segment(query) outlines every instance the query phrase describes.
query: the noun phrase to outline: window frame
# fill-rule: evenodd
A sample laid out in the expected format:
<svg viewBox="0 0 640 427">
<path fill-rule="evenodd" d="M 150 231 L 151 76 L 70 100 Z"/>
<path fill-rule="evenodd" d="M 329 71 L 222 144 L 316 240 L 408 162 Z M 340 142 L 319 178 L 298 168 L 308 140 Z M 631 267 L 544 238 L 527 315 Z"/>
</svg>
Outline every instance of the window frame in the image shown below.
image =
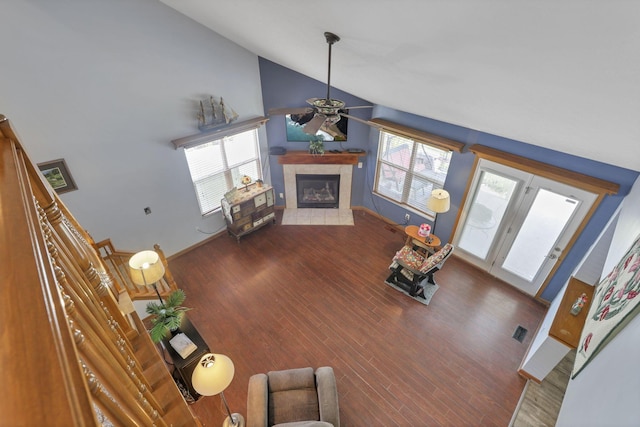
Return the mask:
<svg viewBox="0 0 640 427">
<path fill-rule="evenodd" d="M 210 192 L 202 193 L 200 187 L 209 180 L 222 176 L 225 184 L 224 191 L 217 191 L 223 195 L 237 186 L 241 185 L 239 177 L 245 174 L 241 172 L 242 168 L 252 164 L 257 176 L 251 176 L 252 179 L 263 179 L 263 171 L 261 159 L 260 142 L 258 127 L 240 127 L 232 131 L 228 131 L 221 134 L 213 134 L 208 138 L 204 138 L 201 134 L 197 143 L 185 144 L 181 144 L 185 149 L 185 157 L 189 170 L 192 183 L 200 212 L 203 217 L 214 214 L 222 210 L 221 201 L 223 196 L 218 200 L 214 200 L 212 195 L 206 196 Z M 221 157 L 221 167 L 195 179 L 192 169 L 192 165 L 189 161 L 188 150 L 199 148 L 208 144 L 219 145 L 219 154 Z M 228 144 L 233 143 L 232 138 L 245 133 L 253 133 L 253 146 L 255 155 L 250 158 L 231 164 L 228 152 Z M 213 183 L 212 187 L 217 189 Z M 213 205 L 213 209 L 208 207 Z"/>
<path fill-rule="evenodd" d="M 406 134 L 401 134 L 390 129 L 381 128 L 379 134 L 378 149 L 376 163 L 376 168 L 373 191 L 375 195 L 383 198 L 396 205 L 409 209 L 430 219 L 435 219 L 435 213 L 426 208 L 426 201 L 419 206 L 411 203 L 411 192 L 415 189 L 412 185 L 417 181 L 427 182 L 431 184 L 431 188 L 427 194 L 423 194 L 427 199 L 433 190 L 443 188 L 448 174 L 452 157 L 452 150 L 444 147 L 440 144 L 430 144 L 421 139 L 413 138 Z M 443 176 L 439 179 L 416 170 L 418 151 L 426 146 L 431 150 L 439 151 L 441 156 L 447 157 L 447 166 Z M 385 150 L 387 143 L 387 135 L 403 139 L 412 144 L 411 145 L 408 163 L 406 166 L 389 160 L 384 158 L 387 154 Z M 398 171 L 404 175 L 402 185 L 400 197 L 396 199 L 389 194 L 382 193 L 379 189 L 384 174 L 382 172 L 385 167 Z M 436 160 L 426 153 L 424 158 L 434 161 Z"/>
</svg>

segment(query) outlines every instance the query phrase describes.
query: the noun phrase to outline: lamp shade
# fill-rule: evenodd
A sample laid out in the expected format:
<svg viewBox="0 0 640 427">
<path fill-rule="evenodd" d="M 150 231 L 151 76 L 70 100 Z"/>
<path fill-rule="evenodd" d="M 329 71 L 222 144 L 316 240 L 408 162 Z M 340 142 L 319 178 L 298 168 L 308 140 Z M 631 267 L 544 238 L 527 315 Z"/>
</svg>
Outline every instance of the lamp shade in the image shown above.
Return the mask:
<svg viewBox="0 0 640 427">
<path fill-rule="evenodd" d="M 146 250 L 137 253 L 131 257 L 129 261 L 130 275 L 133 282 L 138 285 L 145 286 L 153 284 L 159 281 L 164 276 L 165 270 L 159 256 L 155 251 Z"/>
<path fill-rule="evenodd" d="M 222 392 L 228 387 L 232 380 L 234 375 L 234 365 L 230 358 L 225 355 L 208 353 L 203 356 L 195 368 L 192 375 L 192 385 L 196 392 L 204 396 L 210 396 L 218 394 Z"/>
<path fill-rule="evenodd" d="M 442 213 L 447 212 L 450 208 L 450 197 L 448 192 L 442 189 L 435 189 L 431 194 L 431 195 L 427 201 L 427 208 L 435 213 Z"/>
</svg>

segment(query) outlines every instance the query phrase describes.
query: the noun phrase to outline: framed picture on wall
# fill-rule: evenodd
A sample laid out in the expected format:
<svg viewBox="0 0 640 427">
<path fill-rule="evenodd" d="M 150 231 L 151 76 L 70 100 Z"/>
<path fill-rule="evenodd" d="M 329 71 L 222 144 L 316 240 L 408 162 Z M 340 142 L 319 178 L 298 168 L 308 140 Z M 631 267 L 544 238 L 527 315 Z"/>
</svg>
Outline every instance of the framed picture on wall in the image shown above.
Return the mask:
<svg viewBox="0 0 640 427">
<path fill-rule="evenodd" d="M 347 141 L 347 125 L 348 119 L 343 117 L 336 123 L 329 126 L 324 123 L 315 135 L 306 134 L 303 129 L 304 125 L 314 117 L 314 113 L 306 114 L 287 114 L 285 117 L 287 141 L 300 142 L 323 141 Z M 341 112 L 348 113 L 346 110 L 340 110 Z"/>
<path fill-rule="evenodd" d="M 60 194 L 78 189 L 63 158 L 46 162 L 40 163 L 39 162 L 38 167 L 46 179 L 57 193 Z"/>
<path fill-rule="evenodd" d="M 590 361 L 640 312 L 640 234 L 631 247 L 610 273 L 597 285 L 584 327 L 576 354 L 572 377 L 574 379 Z"/>
</svg>

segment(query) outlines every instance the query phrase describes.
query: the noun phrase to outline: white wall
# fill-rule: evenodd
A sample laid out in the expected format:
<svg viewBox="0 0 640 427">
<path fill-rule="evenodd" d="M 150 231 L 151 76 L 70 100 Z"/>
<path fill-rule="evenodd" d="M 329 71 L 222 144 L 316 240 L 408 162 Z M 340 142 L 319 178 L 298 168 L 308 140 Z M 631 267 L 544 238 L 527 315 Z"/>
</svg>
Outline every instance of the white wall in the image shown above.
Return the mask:
<svg viewBox="0 0 640 427">
<path fill-rule="evenodd" d="M 155 0 L 115 1 L 56 1 L 25 0 L 2 2 L 0 70 L 0 112 L 10 119 L 33 161 L 38 163 L 59 158 L 65 159 L 79 189 L 60 197 L 96 241 L 110 237 L 118 249 L 129 250 L 148 249 L 158 242 L 168 256 L 209 236 L 195 230 L 213 231 L 225 224 L 219 215 L 201 218 L 183 151 L 174 149 L 171 140 L 198 132 L 195 111 L 197 101 L 209 95 L 223 96 L 227 104 L 240 114 L 239 120 L 263 115 L 258 62 L 256 56 Z M 153 214 L 146 216 L 143 209 L 148 206 Z"/>
<path fill-rule="evenodd" d="M 640 376 L 636 371 L 637 363 L 640 358 L 640 316 L 636 316 L 584 369 L 576 378 L 569 382 L 556 426 L 579 426 L 583 427 L 594 426 L 638 426 L 640 422 L 637 405 L 640 400 Z M 603 277 L 619 262 L 640 232 L 640 180 L 638 180 L 623 203 L 603 272 Z"/>
</svg>

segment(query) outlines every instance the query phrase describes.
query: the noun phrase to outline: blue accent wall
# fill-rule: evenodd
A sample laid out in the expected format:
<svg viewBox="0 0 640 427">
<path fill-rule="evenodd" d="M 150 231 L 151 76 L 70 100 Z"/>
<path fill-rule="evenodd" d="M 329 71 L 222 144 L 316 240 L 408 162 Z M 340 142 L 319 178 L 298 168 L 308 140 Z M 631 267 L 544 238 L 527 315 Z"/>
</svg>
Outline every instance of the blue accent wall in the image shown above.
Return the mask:
<svg viewBox="0 0 640 427">
<path fill-rule="evenodd" d="M 293 108 L 310 106 L 305 101 L 310 98 L 324 98 L 326 94 L 326 83 L 315 80 L 269 61 L 263 58 L 259 58 L 262 92 L 265 114 L 272 108 L 278 108 L 289 107 Z M 347 133 L 347 142 L 325 142 L 325 151 L 334 150 L 344 150 L 351 148 L 369 149 L 370 126 L 349 119 Z M 287 142 L 284 116 L 272 116 L 265 126 L 268 140 L 268 147 L 283 147 L 289 150 L 308 150 L 309 142 Z M 279 197 L 279 193 L 284 193 L 284 182 L 282 165 L 278 164 L 278 157 L 270 154 L 268 161 L 273 186 L 276 193 L 277 205 L 281 206 L 285 204 L 284 200 Z M 352 179 L 352 206 L 364 206 L 363 197 L 365 174 L 364 164 L 362 169 L 354 168 Z M 347 106 L 373 106 L 370 102 L 336 89 L 331 88 L 331 98 L 345 101 Z M 372 108 L 349 110 L 350 115 L 367 120 L 371 118 Z M 367 154 L 367 160 L 371 155 Z"/>
<path fill-rule="evenodd" d="M 351 114 L 366 119 L 373 117 L 385 119 L 420 130 L 459 141 L 468 145 L 479 144 L 619 184 L 620 191 L 617 195 L 606 196 L 590 220 L 585 229 L 565 258 L 541 296 L 550 302 L 560 290 L 632 187 L 640 172 L 638 172 L 582 158 L 521 142 L 377 105 L 373 109 L 352 110 Z M 411 225 L 431 221 L 373 194 L 373 190 L 379 133 L 376 129 L 350 120 L 348 131 L 348 139 L 341 148 L 338 143 L 326 143 L 326 149 L 361 148 L 368 153 L 363 159 L 364 167 L 360 169 L 354 168 L 352 195 L 352 205 L 365 207 L 398 224 L 404 223 L 404 213 L 411 213 Z M 326 84 L 260 58 L 260 68 L 263 100 L 266 113 L 269 108 L 305 106 L 308 98 L 325 96 Z M 455 220 L 464 197 L 469 178 L 473 171 L 475 156 L 472 152 L 454 153 L 452 157 L 448 176 L 444 187 L 451 195 L 451 209 L 446 213 L 438 215 L 435 233 L 444 241 L 450 241 Z M 307 143 L 286 142 L 284 116 L 273 116 L 266 125 L 269 146 L 282 146 L 291 150 L 307 149 Z M 282 169 L 275 156 L 270 156 L 271 176 L 276 193 L 284 191 Z M 372 105 L 366 101 L 332 88 L 332 97 L 346 101 L 347 105 Z M 285 203 L 278 197 L 279 206 Z"/>
</svg>

